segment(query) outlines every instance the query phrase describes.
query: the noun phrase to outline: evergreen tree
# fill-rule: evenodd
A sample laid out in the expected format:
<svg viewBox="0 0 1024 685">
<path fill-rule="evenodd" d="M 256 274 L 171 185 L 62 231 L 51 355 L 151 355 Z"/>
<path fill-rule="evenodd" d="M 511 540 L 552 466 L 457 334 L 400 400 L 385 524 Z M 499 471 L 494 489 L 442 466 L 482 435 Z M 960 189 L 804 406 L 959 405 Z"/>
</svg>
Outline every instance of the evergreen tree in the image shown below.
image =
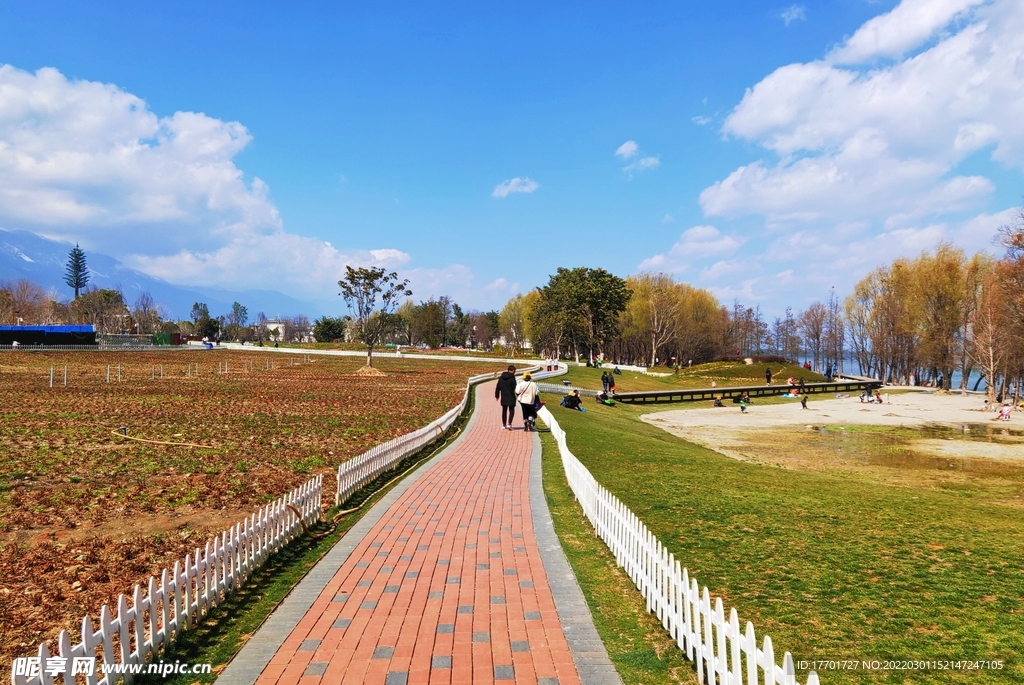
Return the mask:
<svg viewBox="0 0 1024 685">
<path fill-rule="evenodd" d="M 79 296 L 79 292 L 86 287 L 89 281 L 89 275 L 84 251 L 77 245 L 70 251 L 66 267 L 65 282 L 68 286 L 74 289 L 76 300 Z"/>
</svg>

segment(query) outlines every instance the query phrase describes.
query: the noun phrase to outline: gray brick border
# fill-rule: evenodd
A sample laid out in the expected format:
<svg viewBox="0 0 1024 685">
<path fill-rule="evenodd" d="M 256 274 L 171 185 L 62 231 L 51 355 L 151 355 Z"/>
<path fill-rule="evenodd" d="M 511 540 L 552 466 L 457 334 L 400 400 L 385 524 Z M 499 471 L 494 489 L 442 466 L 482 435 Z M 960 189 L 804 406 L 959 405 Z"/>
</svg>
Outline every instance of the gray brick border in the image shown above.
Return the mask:
<svg viewBox="0 0 1024 685">
<path fill-rule="evenodd" d="M 592 616 L 554 530 L 552 519 L 543 490 L 542 466 L 541 462 L 542 448 L 539 434 L 534 432 L 530 465 L 529 489 L 535 536 L 558 616 L 582 685 L 622 685 L 622 681 L 610 659 L 594 625 Z"/>
</svg>

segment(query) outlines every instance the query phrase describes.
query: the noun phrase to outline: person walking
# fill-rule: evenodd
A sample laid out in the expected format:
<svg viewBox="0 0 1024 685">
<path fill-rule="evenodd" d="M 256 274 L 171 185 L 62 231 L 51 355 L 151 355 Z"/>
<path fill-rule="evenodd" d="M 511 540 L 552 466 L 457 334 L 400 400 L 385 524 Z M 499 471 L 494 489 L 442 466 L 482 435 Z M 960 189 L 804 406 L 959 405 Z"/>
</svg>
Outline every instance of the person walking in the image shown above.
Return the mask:
<svg viewBox="0 0 1024 685">
<path fill-rule="evenodd" d="M 537 410 L 535 404 L 538 398 L 539 391 L 537 385 L 532 380 L 531 373 L 527 373 L 522 376 L 522 380 L 516 385 L 515 392 L 522 411 L 524 423 L 524 430 L 529 431 L 535 430 L 535 425 L 537 414 Z"/>
<path fill-rule="evenodd" d="M 610 384 L 609 374 L 607 372 L 603 372 L 601 378 L 603 390 L 606 394 L 609 390 Z"/>
<path fill-rule="evenodd" d="M 496 384 L 495 393 L 495 399 L 500 402 L 502 409 L 502 420 L 503 428 L 511 431 L 514 418 L 517 399 L 516 396 L 516 389 L 517 383 L 515 375 L 516 367 L 513 365 L 509 365 L 506 371 L 502 372 Z"/>
<path fill-rule="evenodd" d="M 766 385 L 771 385 L 772 379 L 772 373 L 770 367 L 766 367 L 765 372 Z"/>
</svg>

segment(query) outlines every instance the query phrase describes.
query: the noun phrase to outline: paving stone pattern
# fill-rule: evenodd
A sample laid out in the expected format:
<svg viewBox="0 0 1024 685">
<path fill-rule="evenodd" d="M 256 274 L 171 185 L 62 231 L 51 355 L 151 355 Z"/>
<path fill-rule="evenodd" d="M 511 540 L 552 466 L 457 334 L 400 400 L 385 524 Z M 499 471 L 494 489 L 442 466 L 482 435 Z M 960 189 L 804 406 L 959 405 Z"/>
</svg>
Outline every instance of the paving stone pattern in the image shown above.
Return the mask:
<svg viewBox="0 0 1024 685">
<path fill-rule="evenodd" d="M 464 437 L 399 495 L 342 562 L 257 677 L 258 685 L 326 683 L 384 685 L 460 684 L 503 682 L 575 685 L 581 682 L 552 594 L 535 534 L 530 495 L 531 454 L 537 446 L 529 433 L 503 430 L 489 383 L 477 393 L 477 412 Z"/>
</svg>

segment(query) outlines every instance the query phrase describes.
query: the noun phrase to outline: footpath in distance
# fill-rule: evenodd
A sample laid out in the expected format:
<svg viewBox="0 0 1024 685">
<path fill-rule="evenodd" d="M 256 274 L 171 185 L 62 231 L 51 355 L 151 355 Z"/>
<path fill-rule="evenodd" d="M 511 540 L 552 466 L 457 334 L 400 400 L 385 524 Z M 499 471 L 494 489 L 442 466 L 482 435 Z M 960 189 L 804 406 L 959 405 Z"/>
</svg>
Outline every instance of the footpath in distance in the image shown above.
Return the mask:
<svg viewBox="0 0 1024 685">
<path fill-rule="evenodd" d="M 540 443 L 536 434 L 503 430 L 491 382 L 477 386 L 475 412 L 459 440 L 389 493 L 362 518 L 302 582 L 251 639 L 217 680 L 227 685 L 321 684 L 415 685 L 429 683 L 537 683 L 541 685 L 612 685 L 621 683 L 593 627 L 591 617 L 553 531 L 540 480 Z"/>
</svg>

